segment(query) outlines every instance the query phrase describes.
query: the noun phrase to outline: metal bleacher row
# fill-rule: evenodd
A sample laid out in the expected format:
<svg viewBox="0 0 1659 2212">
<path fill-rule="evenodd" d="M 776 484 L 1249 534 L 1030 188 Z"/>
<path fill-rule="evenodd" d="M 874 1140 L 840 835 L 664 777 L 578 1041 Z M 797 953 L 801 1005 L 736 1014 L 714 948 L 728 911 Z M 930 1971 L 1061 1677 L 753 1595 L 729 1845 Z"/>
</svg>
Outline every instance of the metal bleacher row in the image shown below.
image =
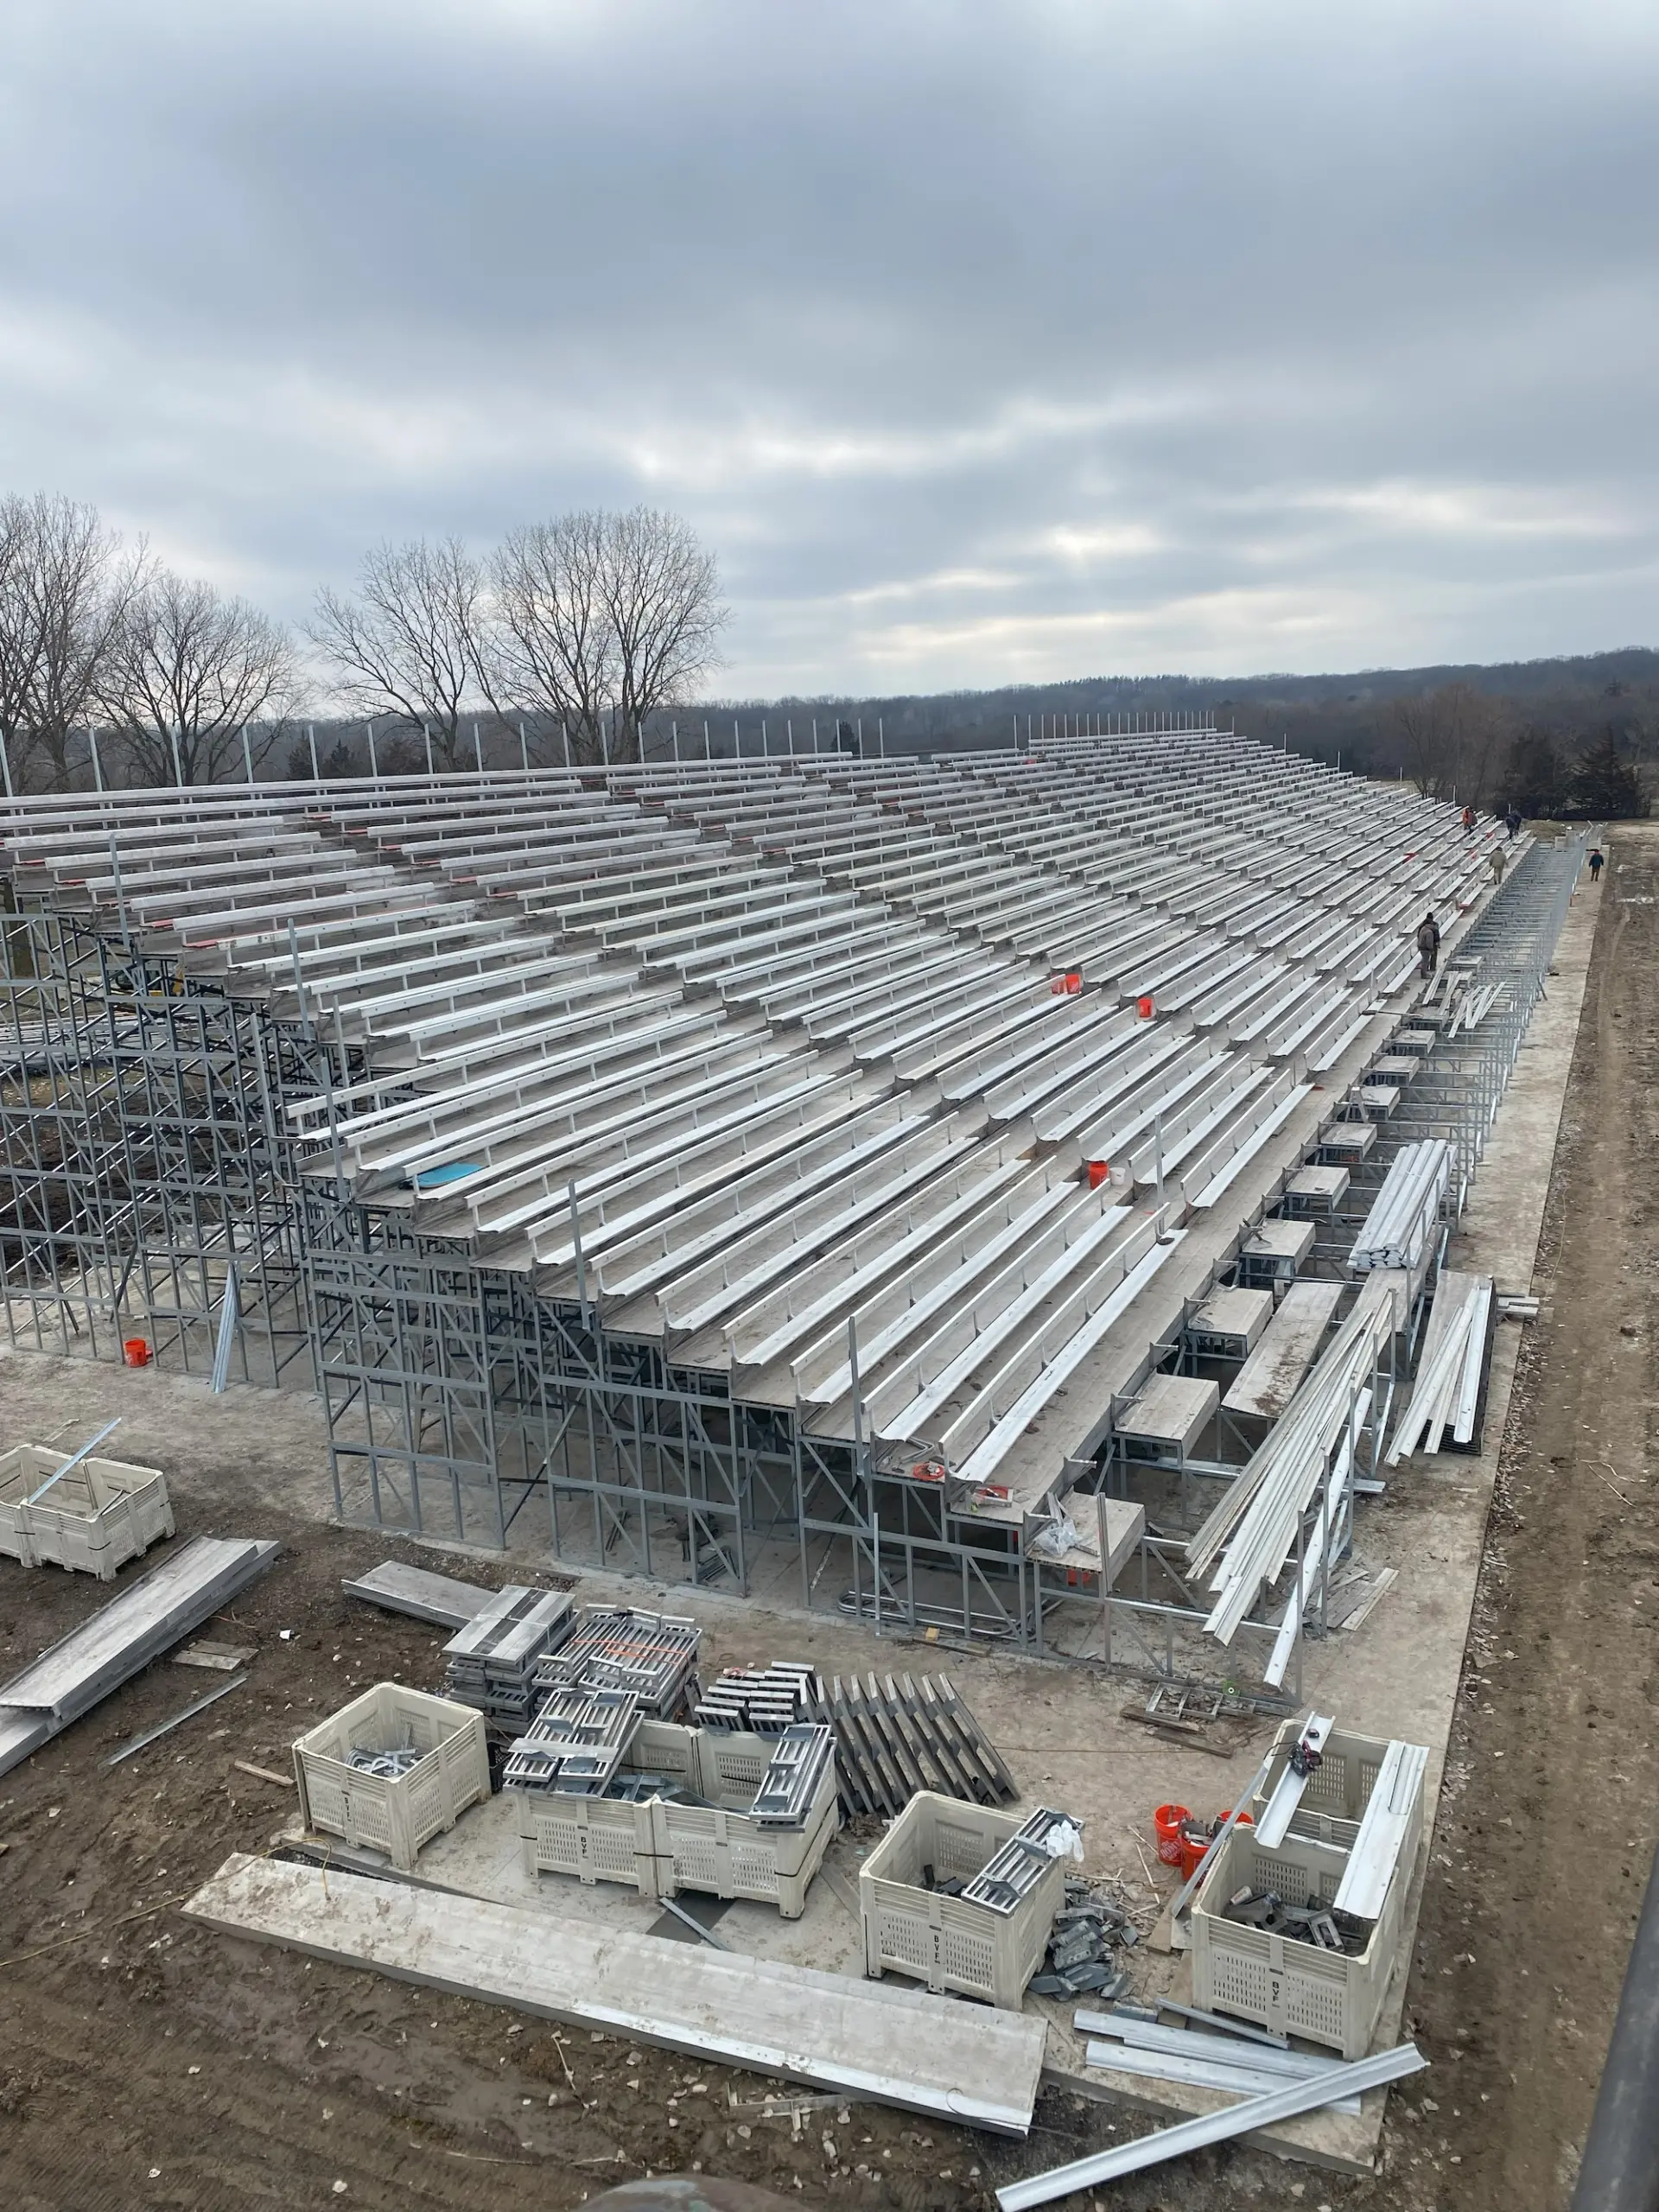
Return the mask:
<svg viewBox="0 0 1659 2212">
<path fill-rule="evenodd" d="M 1199 1219 L 1260 1212 L 1249 1164 L 1414 974 L 1415 921 L 1470 906 L 1484 882 L 1491 824 L 1465 835 L 1457 811 L 1216 732 L 1065 741 L 1025 753 L 874 762 L 826 756 L 20 799 L 4 811 L 3 862 L 19 894 L 157 952 L 339 1048 L 338 1076 L 281 1103 L 308 1171 L 352 1204 L 404 1205 L 416 1231 L 467 1243 L 484 1264 L 531 1273 L 541 1296 L 590 1302 L 607 1333 L 663 1341 L 681 1366 L 729 1372 L 734 1397 L 803 1410 L 819 1433 L 911 1445 L 988 1482 Z"/>
</svg>

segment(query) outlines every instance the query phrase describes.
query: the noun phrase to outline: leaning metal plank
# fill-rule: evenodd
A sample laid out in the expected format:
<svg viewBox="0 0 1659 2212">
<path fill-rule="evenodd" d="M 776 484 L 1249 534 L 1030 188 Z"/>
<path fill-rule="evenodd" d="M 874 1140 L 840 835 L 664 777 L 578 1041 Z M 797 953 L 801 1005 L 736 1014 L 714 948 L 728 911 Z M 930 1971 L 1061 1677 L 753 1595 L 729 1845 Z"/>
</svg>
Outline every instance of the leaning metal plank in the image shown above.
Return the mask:
<svg viewBox="0 0 1659 2212">
<path fill-rule="evenodd" d="M 518 1907 L 234 1853 L 183 1909 L 189 1916 L 237 1937 L 276 1941 L 310 1955 L 463 1995 L 1012 2135 L 1027 2133 L 1037 2091 L 1046 2032 L 1040 2020 L 794 1966 L 699 1948 L 607 1927 L 600 1930 Z"/>
<path fill-rule="evenodd" d="M 1289 2083 L 1285 2088 L 1153 2133 L 1112 2149 L 1006 2186 L 996 2192 L 1001 2212 L 1020 2212 L 1217 2142 L 1249 2133 L 1264 2126 L 1328 2106 L 1335 2098 L 1360 2094 L 1425 2068 L 1427 2063 L 1409 2043 L 1344 2066 L 1319 2080 Z"/>
<path fill-rule="evenodd" d="M 278 1548 L 275 1542 L 197 1537 L 181 1551 L 135 1582 L 0 1688 L 0 1707 L 51 1713 L 60 1721 L 73 1719 L 214 1611 L 268 1565 Z"/>
<path fill-rule="evenodd" d="M 495 1593 L 451 1577 L 389 1560 L 361 1577 L 344 1581 L 342 1586 L 348 1594 L 416 1618 L 459 1630 L 485 1609 Z"/>
</svg>

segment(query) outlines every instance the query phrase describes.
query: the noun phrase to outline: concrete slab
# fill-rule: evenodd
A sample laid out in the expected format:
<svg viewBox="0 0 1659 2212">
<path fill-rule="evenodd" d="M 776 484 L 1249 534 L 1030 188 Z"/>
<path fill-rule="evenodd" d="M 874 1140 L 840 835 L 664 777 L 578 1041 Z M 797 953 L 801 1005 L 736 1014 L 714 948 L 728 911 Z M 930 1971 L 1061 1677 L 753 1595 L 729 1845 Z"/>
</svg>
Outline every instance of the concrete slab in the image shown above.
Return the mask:
<svg viewBox="0 0 1659 2212">
<path fill-rule="evenodd" d="M 616 1930 L 601 1932 L 510 1907 L 350 1873 L 234 1853 L 182 1909 L 188 1916 L 232 1936 L 278 1942 L 309 1955 L 550 2018 L 1014 2136 L 1027 2133 L 1039 2080 L 1045 2037 L 1039 2020 L 829 1974 Z"/>
</svg>

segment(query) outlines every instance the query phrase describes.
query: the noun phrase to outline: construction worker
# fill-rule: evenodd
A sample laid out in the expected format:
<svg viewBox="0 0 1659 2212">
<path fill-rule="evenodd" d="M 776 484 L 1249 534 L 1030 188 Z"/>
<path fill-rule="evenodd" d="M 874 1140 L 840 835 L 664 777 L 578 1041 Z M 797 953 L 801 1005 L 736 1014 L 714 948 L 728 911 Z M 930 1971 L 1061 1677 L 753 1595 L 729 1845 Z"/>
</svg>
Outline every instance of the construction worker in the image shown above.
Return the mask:
<svg viewBox="0 0 1659 2212">
<path fill-rule="evenodd" d="M 1465 834 L 1472 830 L 1476 821 L 1475 810 L 1472 805 L 1465 804 L 1462 810 L 1461 817 L 1462 829 Z"/>
<path fill-rule="evenodd" d="M 1421 956 L 1420 976 L 1425 980 L 1432 978 L 1436 972 L 1440 940 L 1440 933 L 1432 908 L 1427 912 L 1415 934 L 1415 943 Z"/>
<path fill-rule="evenodd" d="M 1488 857 L 1494 887 L 1501 886 L 1506 870 L 1507 860 L 1503 849 L 1500 847 L 1493 850 Z"/>
<path fill-rule="evenodd" d="M 1504 818 L 1509 838 L 1513 842 L 1522 824 L 1522 817 L 1517 809 L 1511 805 Z"/>
<path fill-rule="evenodd" d="M 1599 876 L 1605 864 L 1605 856 L 1598 847 L 1592 849 L 1588 856 L 1587 863 L 1592 875 L 1592 883 L 1599 882 Z"/>
</svg>

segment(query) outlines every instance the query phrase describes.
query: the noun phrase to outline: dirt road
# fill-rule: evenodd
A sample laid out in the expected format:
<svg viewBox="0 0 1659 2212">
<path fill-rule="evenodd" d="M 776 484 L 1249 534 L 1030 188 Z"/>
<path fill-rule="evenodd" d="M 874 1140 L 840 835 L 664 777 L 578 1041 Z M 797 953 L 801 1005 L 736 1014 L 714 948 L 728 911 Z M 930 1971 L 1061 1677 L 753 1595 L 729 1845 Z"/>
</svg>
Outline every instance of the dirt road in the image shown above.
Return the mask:
<svg viewBox="0 0 1659 2212">
<path fill-rule="evenodd" d="M 198 1694 L 205 1678 L 163 1662 L 0 1784 L 0 2165 L 9 2212 L 88 2212 L 89 2208 L 358 2205 L 562 2212 L 613 2181 L 699 2164 L 825 2205 L 981 2207 L 997 2182 L 1145 2126 L 1046 2097 L 1027 2145 L 992 2143 L 864 2106 L 816 2112 L 801 2128 L 755 2113 L 756 2079 L 514 2020 L 506 2014 L 206 1936 L 173 1909 L 232 1848 L 263 1849 L 292 1796 L 235 1767 L 236 1758 L 281 1770 L 292 1735 L 364 1680 L 432 1675 L 436 1633 L 354 1607 L 339 1578 L 398 1548 L 382 1537 L 326 1529 L 259 1475 L 257 1454 L 219 1467 L 193 1464 L 187 1531 L 257 1524 L 288 1546 L 281 1566 L 210 1632 L 260 1646 L 255 1680 L 189 1732 L 110 1770 L 108 1751 Z M 1654 1835 L 1659 1774 L 1653 1726 L 1654 1615 L 1659 1609 L 1659 1532 L 1650 1479 L 1659 1058 L 1659 830 L 1617 835 L 1545 1228 L 1546 1314 L 1531 1330 L 1513 1408 L 1408 2012 L 1433 2070 L 1394 2099 L 1378 2178 L 1345 2181 L 1249 2153 L 1222 2152 L 1122 2185 L 1109 2201 L 1134 2212 L 1177 2202 L 1195 2212 L 1248 2202 L 1341 2212 L 1560 2212 L 1590 2107 Z M 98 1596 L 80 1578 L 40 1574 L 0 1576 L 0 1675 L 90 1611 Z M 75 1368 L 63 1367 L 64 1412 L 73 1412 Z M 306 1418 L 276 1401 L 273 1421 Z"/>
</svg>

